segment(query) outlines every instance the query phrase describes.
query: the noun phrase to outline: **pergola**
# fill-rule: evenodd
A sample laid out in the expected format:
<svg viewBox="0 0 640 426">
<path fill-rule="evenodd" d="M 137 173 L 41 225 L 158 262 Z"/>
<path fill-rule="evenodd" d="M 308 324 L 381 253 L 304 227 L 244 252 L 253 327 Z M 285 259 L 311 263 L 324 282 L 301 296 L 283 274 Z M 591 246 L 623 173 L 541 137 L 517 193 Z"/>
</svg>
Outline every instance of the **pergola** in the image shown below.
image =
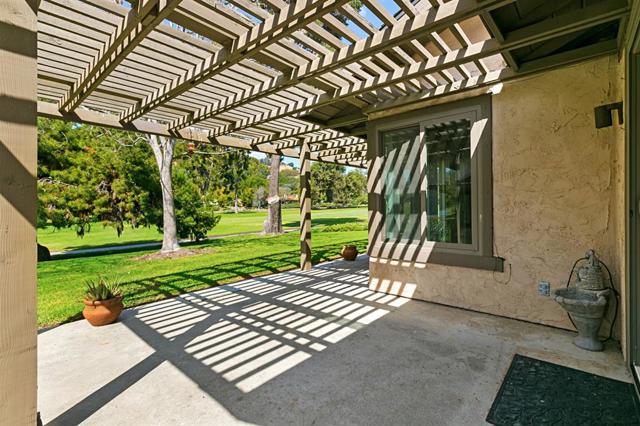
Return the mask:
<svg viewBox="0 0 640 426">
<path fill-rule="evenodd" d="M 310 160 L 339 163 L 356 167 L 367 167 L 367 120 L 449 100 L 466 91 L 484 92 L 503 81 L 619 51 L 629 10 L 627 0 L 384 0 L 363 0 L 359 11 L 347 0 L 307 0 L 287 2 L 280 0 L 141 0 L 136 3 L 105 0 L 9 0 L 0 17 L 0 136 L 8 134 L 7 145 L 0 152 L 6 176 L 24 176 L 24 182 L 4 188 L 1 194 L 8 202 L 6 221 L 16 223 L 6 241 L 31 238 L 35 215 L 34 142 L 33 116 L 40 116 L 178 138 L 191 141 L 299 158 L 301 162 L 302 267 L 310 268 L 310 236 L 309 166 Z M 16 267 L 20 278 L 29 279 L 32 255 L 20 258 L 26 268 Z"/>
<path fill-rule="evenodd" d="M 187 140 L 332 162 L 364 167 L 366 159 L 366 121 L 370 115 L 392 109 L 610 52 L 617 49 L 616 37 L 602 38 L 627 14 L 627 1 L 607 0 L 583 6 L 581 1 L 452 0 L 387 1 L 365 0 L 359 12 L 346 0 L 284 2 L 280 0 L 253 2 L 249 0 L 151 0 L 130 4 L 125 1 L 93 0 L 42 0 L 38 8 L 38 114 L 43 116 L 177 137 Z"/>
<path fill-rule="evenodd" d="M 584 6 L 581 1 L 433 0 L 364 1 L 359 12 L 346 0 L 286 2 L 279 0 L 256 2 L 248 0 L 150 0 L 133 4 L 103 0 L 42 0 L 38 8 L 38 115 L 175 137 L 191 141 L 301 158 L 301 267 L 310 268 L 310 208 L 309 159 L 365 167 L 367 158 L 366 123 L 370 118 L 436 98 L 485 86 L 516 77 L 617 50 L 627 6 L 626 0 L 605 0 Z"/>
</svg>

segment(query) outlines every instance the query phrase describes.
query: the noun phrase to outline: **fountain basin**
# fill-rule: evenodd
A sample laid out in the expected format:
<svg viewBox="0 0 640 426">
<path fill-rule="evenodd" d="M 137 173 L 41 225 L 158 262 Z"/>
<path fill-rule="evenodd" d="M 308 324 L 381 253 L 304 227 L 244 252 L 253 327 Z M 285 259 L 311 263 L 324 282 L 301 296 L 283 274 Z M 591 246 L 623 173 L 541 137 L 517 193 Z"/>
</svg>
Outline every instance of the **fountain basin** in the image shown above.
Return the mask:
<svg viewBox="0 0 640 426">
<path fill-rule="evenodd" d="M 560 304 L 569 314 L 573 320 L 578 331 L 578 335 L 574 340 L 574 344 L 579 347 L 591 351 L 602 351 L 603 345 L 598 336 L 599 330 L 606 311 L 610 289 L 594 291 L 577 289 L 578 288 L 565 288 L 554 291 L 554 300 Z"/>
</svg>

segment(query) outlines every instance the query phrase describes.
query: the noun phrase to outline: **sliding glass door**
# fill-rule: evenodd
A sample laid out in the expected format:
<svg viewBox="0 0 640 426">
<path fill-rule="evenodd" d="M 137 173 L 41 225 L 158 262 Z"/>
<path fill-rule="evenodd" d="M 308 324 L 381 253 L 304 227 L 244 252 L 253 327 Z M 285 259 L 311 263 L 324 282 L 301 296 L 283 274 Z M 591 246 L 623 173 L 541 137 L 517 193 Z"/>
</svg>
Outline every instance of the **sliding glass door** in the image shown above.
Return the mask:
<svg viewBox="0 0 640 426">
<path fill-rule="evenodd" d="M 636 380 L 636 385 L 640 387 L 640 127 L 640 92 L 640 54 L 631 51 L 628 57 L 628 109 L 629 113 L 628 126 L 627 150 L 628 158 L 627 170 L 628 174 L 628 183 L 627 236 L 629 241 L 628 262 L 629 284 L 629 352 L 631 367 Z"/>
</svg>

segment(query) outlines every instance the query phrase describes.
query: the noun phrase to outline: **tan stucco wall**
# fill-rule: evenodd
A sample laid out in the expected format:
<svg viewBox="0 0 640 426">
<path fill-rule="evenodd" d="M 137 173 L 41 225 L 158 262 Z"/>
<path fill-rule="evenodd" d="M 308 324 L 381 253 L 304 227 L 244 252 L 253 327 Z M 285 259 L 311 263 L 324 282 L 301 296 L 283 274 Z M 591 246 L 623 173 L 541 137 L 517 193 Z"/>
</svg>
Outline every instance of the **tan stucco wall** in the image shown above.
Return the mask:
<svg viewBox="0 0 640 426">
<path fill-rule="evenodd" d="M 492 96 L 493 122 L 493 159 L 494 255 L 505 258 L 505 273 L 438 265 L 394 262 L 372 257 L 370 261 L 370 288 L 394 292 L 401 287 L 415 298 L 571 329 L 565 313 L 551 298 L 538 295 L 538 281 L 550 281 L 552 290 L 565 285 L 571 265 L 590 248 L 594 248 L 611 268 L 617 288 L 621 288 L 624 254 L 624 132 L 615 119 L 614 127 L 595 130 L 593 110 L 595 106 L 622 100 L 624 89 L 624 68 L 614 55 L 504 84 L 500 93 Z"/>
</svg>

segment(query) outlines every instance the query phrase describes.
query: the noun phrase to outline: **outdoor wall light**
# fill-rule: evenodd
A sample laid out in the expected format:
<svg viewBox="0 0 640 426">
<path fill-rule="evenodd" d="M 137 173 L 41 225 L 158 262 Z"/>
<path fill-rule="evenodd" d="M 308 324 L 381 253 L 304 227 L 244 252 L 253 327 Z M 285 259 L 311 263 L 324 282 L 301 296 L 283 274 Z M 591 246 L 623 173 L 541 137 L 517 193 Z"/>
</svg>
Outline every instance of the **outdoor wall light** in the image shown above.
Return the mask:
<svg viewBox="0 0 640 426">
<path fill-rule="evenodd" d="M 623 102 L 611 103 L 613 104 L 602 105 L 594 108 L 595 120 L 595 124 L 597 129 L 611 126 L 613 124 L 612 113 L 613 109 L 618 111 L 618 118 L 619 124 L 623 124 Z"/>
</svg>

